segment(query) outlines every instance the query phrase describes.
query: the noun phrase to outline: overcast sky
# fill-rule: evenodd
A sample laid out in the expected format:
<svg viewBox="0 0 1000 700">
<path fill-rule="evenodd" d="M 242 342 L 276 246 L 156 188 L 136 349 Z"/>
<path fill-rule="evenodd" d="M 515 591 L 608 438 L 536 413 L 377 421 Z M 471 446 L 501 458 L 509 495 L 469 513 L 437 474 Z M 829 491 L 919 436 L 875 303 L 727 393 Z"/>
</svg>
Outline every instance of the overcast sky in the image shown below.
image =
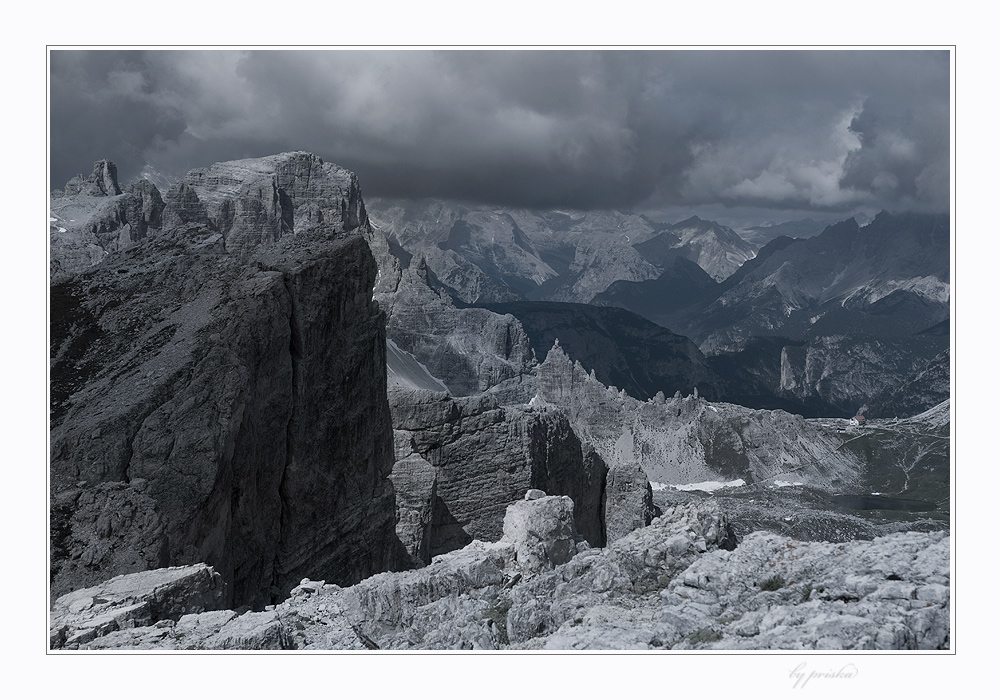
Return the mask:
<svg viewBox="0 0 1000 700">
<path fill-rule="evenodd" d="M 949 53 L 940 51 L 84 51 L 53 50 L 50 55 L 51 186 L 55 189 L 102 157 L 116 161 L 122 182 L 135 178 L 145 164 L 175 176 L 212 162 L 303 149 L 357 172 L 365 196 L 442 197 L 516 206 L 630 209 L 651 212 L 765 212 L 769 215 L 916 209 L 946 211 L 949 198 Z"/>
</svg>

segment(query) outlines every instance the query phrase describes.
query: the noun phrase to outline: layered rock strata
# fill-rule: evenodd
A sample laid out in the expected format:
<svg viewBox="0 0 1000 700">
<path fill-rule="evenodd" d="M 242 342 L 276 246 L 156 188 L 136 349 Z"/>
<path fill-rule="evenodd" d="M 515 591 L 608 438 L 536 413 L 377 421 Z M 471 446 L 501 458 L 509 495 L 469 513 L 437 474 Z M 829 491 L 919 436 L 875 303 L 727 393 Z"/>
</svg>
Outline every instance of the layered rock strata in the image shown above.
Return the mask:
<svg viewBox="0 0 1000 700">
<path fill-rule="evenodd" d="M 595 545 L 604 543 L 602 496 L 607 468 L 597 454 L 575 436 L 563 412 L 526 406 L 502 406 L 490 395 L 456 398 L 443 393 L 398 389 L 389 392 L 396 439 L 396 466 L 391 477 L 399 492 L 397 533 L 407 546 L 414 564 L 426 563 L 430 557 L 462 547 L 475 539 L 494 541 L 501 537 L 505 509 L 531 488 L 572 498 L 577 527 L 581 535 Z"/>
<path fill-rule="evenodd" d="M 219 164 L 191 174 L 172 192 L 205 215 L 183 224 L 174 196 L 167 196 L 163 230 L 68 281 L 51 287 L 53 594 L 154 565 L 208 562 L 227 584 L 227 604 L 261 606 L 284 594 L 307 573 L 348 584 L 389 568 L 395 555 L 392 431 L 386 393 L 384 316 L 371 298 L 378 270 L 362 233 L 367 223 L 355 176 L 306 153 Z M 128 511 L 82 505 L 113 497 L 129 504 Z M 131 520 L 135 536 L 119 537 L 121 517 Z"/>
</svg>

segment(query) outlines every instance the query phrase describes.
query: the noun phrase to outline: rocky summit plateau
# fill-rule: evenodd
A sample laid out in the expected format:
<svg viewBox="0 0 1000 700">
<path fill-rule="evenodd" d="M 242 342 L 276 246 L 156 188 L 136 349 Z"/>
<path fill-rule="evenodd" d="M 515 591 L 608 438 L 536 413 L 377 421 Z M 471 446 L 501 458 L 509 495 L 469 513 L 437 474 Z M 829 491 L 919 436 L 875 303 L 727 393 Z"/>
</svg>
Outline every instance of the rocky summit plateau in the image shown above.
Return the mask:
<svg viewBox="0 0 1000 700">
<path fill-rule="evenodd" d="M 294 152 L 198 167 L 162 190 L 149 179 L 121 185 L 115 163 L 103 159 L 50 196 L 50 648 L 56 650 L 798 650 L 951 649 L 949 280 L 940 250 L 947 237 L 947 218 L 882 213 L 864 228 L 850 220 L 795 240 L 775 234 L 744 241 L 734 229 L 695 216 L 671 225 L 626 212 L 532 211 L 432 200 L 374 200 L 368 210 L 356 175 L 311 153 Z"/>
</svg>

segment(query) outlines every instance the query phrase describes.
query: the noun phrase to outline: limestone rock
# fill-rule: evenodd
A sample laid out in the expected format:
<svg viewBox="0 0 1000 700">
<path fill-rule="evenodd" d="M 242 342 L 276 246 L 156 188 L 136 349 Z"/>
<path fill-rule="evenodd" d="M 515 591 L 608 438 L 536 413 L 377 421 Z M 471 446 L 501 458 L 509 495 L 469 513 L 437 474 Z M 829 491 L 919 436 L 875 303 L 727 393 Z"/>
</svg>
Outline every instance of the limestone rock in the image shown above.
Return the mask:
<svg viewBox="0 0 1000 700">
<path fill-rule="evenodd" d="M 721 546 L 732 546 L 725 516 L 713 503 L 675 508 L 653 520 L 649 527 L 637 530 L 611 544 L 608 549 L 583 551 L 563 566 L 540 575 L 513 590 L 508 618 L 508 634 L 512 644 L 523 644 L 533 638 L 551 634 L 565 624 L 583 624 L 583 610 L 613 603 L 629 608 L 637 596 L 662 589 L 701 554 Z"/>
<path fill-rule="evenodd" d="M 169 228 L 175 228 L 190 224 L 200 224 L 208 227 L 210 223 L 206 209 L 200 200 L 196 189 L 186 182 L 180 182 L 171 187 L 165 194 L 164 227 Z"/>
<path fill-rule="evenodd" d="M 346 585 L 391 567 L 396 553 L 394 495 L 388 476 L 393 462 L 390 414 L 386 398 L 384 317 L 370 295 L 378 271 L 363 235 L 344 226 L 361 227 L 363 208 L 353 175 L 300 153 L 209 168 L 190 186 L 204 206 L 208 222 L 163 229 L 90 270 L 51 288 L 52 492 L 58 495 L 86 481 L 85 492 L 105 484 L 146 482 L 144 494 L 153 504 L 168 545 L 166 561 L 152 561 L 156 528 L 151 515 L 135 516 L 149 525 L 129 556 L 127 542 L 99 560 L 103 578 L 165 563 L 176 565 L 204 561 L 216 568 L 228 585 L 229 604 L 262 606 L 283 595 L 307 573 Z M 276 184 L 286 223 L 294 213 L 294 228 L 277 241 L 250 245 L 264 234 L 246 230 L 233 197 L 251 200 L 263 182 Z M 55 550 L 55 588 L 90 583 Z M 100 543 L 100 530 L 94 530 L 71 551 Z M 238 256 L 228 248 L 231 240 L 242 240 Z"/>
<path fill-rule="evenodd" d="M 664 484 L 681 484 L 742 479 L 747 483 L 776 478 L 800 481 L 827 489 L 846 488 L 859 483 L 865 463 L 855 455 L 838 449 L 841 443 L 835 432 L 825 430 L 801 417 L 781 411 L 754 410 L 730 404 L 714 403 L 693 396 L 641 402 L 603 384 L 555 345 L 537 369 L 538 398 L 565 410 L 575 433 L 597 451 L 610 468 L 638 461 L 649 480 Z"/>
<path fill-rule="evenodd" d="M 64 189 L 65 195 L 83 194 L 89 196 L 116 196 L 122 193 L 117 178 L 117 167 L 111 161 L 103 160 L 94 163 L 93 171 L 86 179 L 82 175 L 78 175 L 69 181 Z"/>
<path fill-rule="evenodd" d="M 63 191 L 54 191 L 50 204 L 50 273 L 55 281 L 61 281 L 69 276 L 101 262 L 109 253 L 131 247 L 149 235 L 150 230 L 161 229 L 164 204 L 156 187 L 147 180 L 141 180 L 122 189 L 117 182 L 117 170 L 114 163 L 105 160 L 95 163 L 93 173 L 85 179 L 80 175 L 69 181 Z"/>
<path fill-rule="evenodd" d="M 518 567 L 525 575 L 530 576 L 568 562 L 576 553 L 577 534 L 574 525 L 572 500 L 565 496 L 538 496 L 529 491 L 530 500 L 516 501 L 507 507 L 503 528 L 503 541 L 511 541 L 515 547 L 515 556 Z"/>
<path fill-rule="evenodd" d="M 430 561 L 430 552 L 433 506 L 436 498 L 437 482 L 435 469 L 426 459 L 412 451 L 412 443 L 406 431 L 395 431 L 397 440 L 397 459 L 390 475 L 396 494 L 396 533 L 409 559 L 410 566 L 419 566 Z"/>
<path fill-rule="evenodd" d="M 262 612 L 250 612 L 234 618 L 222 626 L 205 647 L 212 649 L 255 650 L 272 650 L 292 648 L 288 635 L 288 630 L 273 610 Z"/>
<path fill-rule="evenodd" d="M 688 639 L 676 648 L 692 647 L 734 649 L 943 649 L 949 647 L 949 539 L 943 532 L 929 533 L 902 533 L 872 540 L 843 543 L 802 543 L 768 533 L 758 533 L 746 538 L 734 552 L 717 552 L 702 558 L 675 580 L 664 599 L 673 611 L 703 620 L 714 632 L 712 641 Z M 697 615 L 695 602 L 704 605 Z"/>
<path fill-rule="evenodd" d="M 221 576 L 203 563 L 191 566 L 160 569 L 119 576 L 92 587 L 78 590 L 60 597 L 53 604 L 50 621 L 50 641 L 53 648 L 67 647 L 72 648 L 121 629 L 149 626 L 162 620 L 179 620 L 182 615 L 220 609 L 225 603 Z"/>
<path fill-rule="evenodd" d="M 423 255 L 442 283 L 465 303 L 491 303 L 515 301 L 524 297 L 585 303 L 618 279 L 642 280 L 656 277 L 659 270 L 644 259 L 632 246 L 656 235 L 657 227 L 644 217 L 615 211 L 545 211 L 521 210 L 436 200 L 409 201 L 376 199 L 369 206 L 380 229 L 413 255 Z"/>
<path fill-rule="evenodd" d="M 561 411 L 542 408 L 502 406 L 490 395 L 456 398 L 443 393 L 397 389 L 390 392 L 390 403 L 397 436 L 405 432 L 402 444 L 397 440 L 397 459 L 404 460 L 402 478 L 396 481 L 401 502 L 409 503 L 412 510 L 432 509 L 428 554 L 432 556 L 463 547 L 473 540 L 495 541 L 501 537 L 506 506 L 521 499 L 529 488 L 539 488 L 550 494 L 567 495 L 574 501 L 577 526 L 582 536 L 595 545 L 603 544 L 601 497 L 606 469 L 602 460 L 577 439 Z M 416 464 L 408 460 L 411 453 L 418 455 L 435 470 L 433 496 L 424 482 L 416 483 L 405 477 Z M 413 492 L 401 493 L 412 484 Z"/>
<path fill-rule="evenodd" d="M 647 526 L 658 513 L 653 503 L 652 490 L 644 471 L 637 462 L 613 467 L 608 472 L 603 507 L 607 542 L 612 543 L 634 530 Z"/>
<path fill-rule="evenodd" d="M 349 171 L 306 152 L 292 152 L 272 156 L 217 163 L 207 168 L 196 168 L 168 192 L 165 219 L 174 225 L 191 222 L 204 223 L 225 237 L 227 250 L 235 254 L 244 253 L 262 243 L 272 242 L 285 235 L 302 235 L 318 230 L 339 233 L 367 226 L 367 218 L 357 177 Z"/>
<path fill-rule="evenodd" d="M 441 379 L 453 395 L 463 396 L 479 393 L 524 373 L 534 362 L 527 336 L 520 324 L 513 316 L 496 314 L 482 308 L 457 308 L 445 292 L 434 287 L 425 259 L 419 258 L 400 271 L 399 281 L 391 293 L 376 293 L 376 299 L 387 315 L 387 335 L 398 347 L 414 356 L 432 376 Z"/>
<path fill-rule="evenodd" d="M 155 501 L 148 493 L 144 480 L 136 479 L 133 483 L 111 482 L 100 484 L 92 488 L 72 488 L 54 495 L 50 507 L 52 546 L 51 592 L 55 596 L 60 596 L 75 588 L 96 585 L 107 578 L 107 572 L 154 569 L 166 566 L 170 558 L 166 530 Z"/>
<path fill-rule="evenodd" d="M 449 649 L 627 649 L 642 650 L 737 649 L 804 650 L 851 649 L 947 649 L 950 645 L 949 538 L 943 533 L 900 533 L 876 540 L 839 543 L 804 542 L 760 531 L 748 536 L 733 550 L 727 516 L 711 503 L 674 508 L 605 549 L 583 548 L 564 563 L 546 562 L 545 569 L 531 576 L 519 551 L 531 542 L 559 543 L 571 531 L 570 508 L 560 497 L 544 497 L 511 505 L 511 538 L 495 543 L 472 542 L 463 549 L 436 557 L 430 565 L 413 571 L 379 574 L 346 588 L 319 581 L 303 580 L 289 598 L 261 613 L 203 612 L 153 622 L 142 607 L 123 607 L 116 613 L 126 626 L 115 629 L 105 620 L 107 634 L 98 638 L 91 627 L 55 626 L 52 637 L 59 644 L 70 631 L 81 649 L 157 649 L 290 648 L 306 650 Z M 88 615 L 91 596 L 59 602 L 59 615 Z"/>
</svg>

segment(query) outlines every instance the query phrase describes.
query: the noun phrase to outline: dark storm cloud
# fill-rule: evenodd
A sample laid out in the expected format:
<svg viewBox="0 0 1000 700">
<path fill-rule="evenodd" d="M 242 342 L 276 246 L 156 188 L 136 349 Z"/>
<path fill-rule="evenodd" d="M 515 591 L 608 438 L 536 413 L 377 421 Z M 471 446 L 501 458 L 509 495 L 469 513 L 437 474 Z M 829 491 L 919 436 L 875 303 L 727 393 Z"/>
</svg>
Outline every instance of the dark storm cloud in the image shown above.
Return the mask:
<svg viewBox="0 0 1000 700">
<path fill-rule="evenodd" d="M 176 139 L 184 130 L 186 116 L 182 109 L 159 103 L 156 96 L 160 88 L 156 71 L 150 71 L 141 52 L 59 51 L 51 53 L 50 94 L 50 145 L 52 156 L 52 185 L 60 187 L 69 178 L 82 171 L 88 174 L 93 161 L 113 154 L 121 171 L 136 173 L 145 163 L 144 151 L 155 141 Z"/>
<path fill-rule="evenodd" d="M 858 206 L 947 207 L 949 70 L 947 52 L 545 51 L 473 52 L 461 51 L 231 51 L 55 52 L 51 54 L 52 186 L 57 187 L 101 156 L 115 159 L 125 179 L 146 164 L 177 173 L 215 161 L 292 150 L 309 150 L 358 172 L 367 195 L 449 197 L 528 206 L 622 207 L 715 204 L 846 211 Z"/>
</svg>

